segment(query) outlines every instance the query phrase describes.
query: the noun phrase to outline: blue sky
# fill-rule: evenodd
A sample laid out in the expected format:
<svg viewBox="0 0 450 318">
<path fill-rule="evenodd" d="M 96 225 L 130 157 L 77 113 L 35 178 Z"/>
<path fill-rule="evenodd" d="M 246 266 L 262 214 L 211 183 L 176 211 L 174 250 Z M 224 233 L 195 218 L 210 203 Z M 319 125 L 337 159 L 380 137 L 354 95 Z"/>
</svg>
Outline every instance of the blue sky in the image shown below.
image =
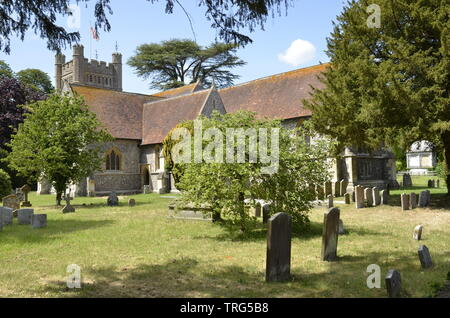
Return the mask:
<svg viewBox="0 0 450 318">
<path fill-rule="evenodd" d="M 274 18 L 269 18 L 264 31 L 258 29 L 249 35 L 255 42 L 238 50 L 238 56 L 248 64 L 234 71 L 241 77 L 236 84 L 279 73 L 328 61 L 326 54 L 326 39 L 332 30 L 332 22 L 341 11 L 345 3 L 345 0 L 296 0 L 288 12 Z M 100 41 L 90 40 L 90 21 L 93 21 L 93 0 L 86 9 L 84 3 L 80 7 L 80 28 L 73 27 L 73 23 L 62 17 L 59 23 L 72 31 L 79 31 L 82 37 L 81 42 L 85 47 L 85 56 L 95 58 L 97 50 L 98 59 L 110 62 L 117 41 L 120 51 L 124 57 L 123 87 L 125 91 L 143 93 L 153 93 L 147 82 L 135 75 L 133 69 L 124 63 L 133 54 L 137 46 L 143 43 L 157 42 L 174 38 L 193 38 L 189 23 L 181 8 L 175 7 L 175 13 L 170 15 L 164 13 L 164 0 L 154 4 L 143 0 L 111 0 L 114 13 L 110 18 L 112 29 L 110 33 L 100 32 Z M 17 39 L 12 40 L 10 56 L 0 52 L 0 60 L 5 60 L 16 71 L 27 68 L 38 68 L 48 73 L 53 79 L 54 71 L 54 53 L 47 49 L 45 41 L 30 32 L 23 42 Z M 216 32 L 204 16 L 204 8 L 197 6 L 198 1 L 180 0 L 192 17 L 197 40 L 200 45 L 207 45 L 215 40 Z M 69 60 L 71 59 L 71 49 L 67 48 L 64 52 Z"/>
</svg>

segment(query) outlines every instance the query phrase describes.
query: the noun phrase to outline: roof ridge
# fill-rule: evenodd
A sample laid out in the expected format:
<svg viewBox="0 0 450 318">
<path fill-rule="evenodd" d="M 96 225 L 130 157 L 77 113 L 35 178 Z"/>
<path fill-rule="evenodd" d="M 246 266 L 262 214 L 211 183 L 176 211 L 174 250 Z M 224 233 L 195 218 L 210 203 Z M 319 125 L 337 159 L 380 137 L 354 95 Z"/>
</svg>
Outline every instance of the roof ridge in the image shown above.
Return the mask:
<svg viewBox="0 0 450 318">
<path fill-rule="evenodd" d="M 196 95 L 194 94 L 204 93 L 211 89 L 210 88 L 206 88 L 208 89 L 205 89 L 193 92 L 188 94 L 175 96 L 162 98 L 161 100 L 151 101 L 145 102 L 144 105 L 156 103 L 163 101 L 173 100 L 174 99 L 186 97 Z M 152 96 L 154 95 L 149 95 Z M 157 97 L 159 96 L 154 96 Z"/>
<path fill-rule="evenodd" d="M 104 88 L 86 85 L 75 83 L 71 83 L 68 85 L 72 86 L 88 88 L 100 90 L 110 92 L 118 93 L 122 94 L 139 96 L 148 97 L 161 98 L 161 100 L 165 98 L 157 96 L 156 96 L 149 94 L 135 93 L 133 92 L 119 91 L 111 89 Z"/>
</svg>

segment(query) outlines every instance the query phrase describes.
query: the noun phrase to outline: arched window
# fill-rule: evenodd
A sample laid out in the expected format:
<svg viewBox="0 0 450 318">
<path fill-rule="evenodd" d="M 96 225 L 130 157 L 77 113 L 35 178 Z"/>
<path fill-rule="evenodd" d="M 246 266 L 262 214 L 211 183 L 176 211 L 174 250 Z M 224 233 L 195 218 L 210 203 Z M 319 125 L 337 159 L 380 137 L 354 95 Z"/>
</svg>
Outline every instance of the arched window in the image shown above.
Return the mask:
<svg viewBox="0 0 450 318">
<path fill-rule="evenodd" d="M 119 154 L 114 150 L 112 150 L 107 154 L 106 159 L 106 170 L 112 171 L 116 171 L 120 170 L 120 163 L 121 159 Z"/>
</svg>

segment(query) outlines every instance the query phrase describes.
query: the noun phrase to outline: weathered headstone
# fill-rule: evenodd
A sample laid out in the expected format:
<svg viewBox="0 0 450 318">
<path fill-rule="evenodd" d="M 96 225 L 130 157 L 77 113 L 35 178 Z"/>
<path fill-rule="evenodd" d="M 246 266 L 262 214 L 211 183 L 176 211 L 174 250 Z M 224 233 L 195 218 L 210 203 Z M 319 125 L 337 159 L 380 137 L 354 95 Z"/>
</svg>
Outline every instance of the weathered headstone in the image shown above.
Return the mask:
<svg viewBox="0 0 450 318">
<path fill-rule="evenodd" d="M 32 215 L 32 219 L 31 224 L 33 229 L 42 228 L 46 227 L 47 225 L 47 215 L 45 214 L 35 214 L 37 215 Z"/>
<path fill-rule="evenodd" d="M 419 197 L 419 201 L 418 206 L 422 208 L 427 206 L 428 205 L 427 201 L 428 203 L 428 199 L 427 197 L 428 195 L 426 191 L 422 191 L 421 193 L 420 191 Z"/>
<path fill-rule="evenodd" d="M 390 298 L 396 298 L 400 296 L 400 294 L 402 287 L 401 276 L 399 271 L 392 269 L 393 270 L 389 270 L 385 280 L 388 296 Z"/>
<path fill-rule="evenodd" d="M 339 223 L 339 229 L 338 234 L 341 235 L 345 234 L 346 233 L 343 221 L 340 218 Z"/>
<path fill-rule="evenodd" d="M 433 187 L 433 183 L 431 179 L 429 180 L 428 181 L 428 185 L 427 183 L 428 188 L 432 188 Z"/>
<path fill-rule="evenodd" d="M 150 194 L 152 192 L 150 186 L 151 185 L 144 185 L 143 188 L 143 194 Z"/>
<path fill-rule="evenodd" d="M 417 207 L 417 196 L 414 192 L 410 194 L 410 208 L 412 209 L 416 209 Z"/>
<path fill-rule="evenodd" d="M 328 208 L 332 208 L 334 206 L 333 199 L 333 195 L 329 194 L 331 195 L 328 195 L 327 202 L 327 206 Z"/>
<path fill-rule="evenodd" d="M 433 264 L 431 256 L 428 248 L 424 245 L 423 245 L 419 247 L 418 253 L 420 261 L 422 268 L 427 269 L 433 266 Z"/>
<path fill-rule="evenodd" d="M 109 196 L 108 195 L 107 204 L 109 206 L 118 206 L 119 204 L 119 200 L 117 195 L 115 191 L 111 192 Z"/>
<path fill-rule="evenodd" d="M 359 209 L 363 208 L 365 207 L 364 202 L 364 188 L 361 186 L 356 186 L 355 189 L 356 208 Z"/>
<path fill-rule="evenodd" d="M 2 199 L 2 202 L 4 207 L 8 207 L 14 210 L 16 210 L 20 208 L 20 202 L 16 195 L 14 194 L 10 194 L 12 195 L 7 196 Z"/>
<path fill-rule="evenodd" d="M 75 212 L 75 208 L 72 206 L 70 202 L 73 199 L 70 196 L 70 191 L 68 195 L 67 193 L 64 197 L 65 202 L 66 200 L 66 204 L 62 210 L 62 213 L 73 213 Z"/>
<path fill-rule="evenodd" d="M 373 193 L 372 188 L 365 188 L 364 191 L 364 197 L 368 207 L 372 207 L 373 205 Z"/>
<path fill-rule="evenodd" d="M 270 204 L 264 204 L 262 208 L 263 214 L 263 224 L 267 224 L 268 221 L 270 217 Z"/>
<path fill-rule="evenodd" d="M 344 179 L 340 181 L 340 196 L 342 196 L 347 192 L 348 182 L 348 181 Z"/>
<path fill-rule="evenodd" d="M 382 190 L 380 193 L 381 201 L 381 205 L 387 205 L 389 200 L 389 195 L 388 190 Z"/>
<path fill-rule="evenodd" d="M 333 261 L 337 259 L 337 249 L 339 228 L 340 212 L 339 208 L 333 208 L 324 214 L 324 218 L 322 240 L 322 250 L 321 257 L 323 261 Z"/>
<path fill-rule="evenodd" d="M 18 209 L 17 212 L 18 224 L 21 225 L 30 225 L 32 220 L 32 216 L 34 213 L 33 209 Z"/>
<path fill-rule="evenodd" d="M 3 226 L 8 225 L 12 225 L 13 223 L 13 209 L 12 209 L 8 207 L 0 207 L 0 218 L 3 225 Z"/>
<path fill-rule="evenodd" d="M 325 195 L 327 197 L 331 194 L 332 196 L 332 183 L 329 181 L 328 181 L 324 183 Z"/>
<path fill-rule="evenodd" d="M 336 197 L 340 197 L 341 196 L 340 189 L 340 181 L 336 181 L 338 182 L 334 182 L 333 185 L 334 196 Z"/>
<path fill-rule="evenodd" d="M 412 180 L 410 174 L 404 174 L 403 177 L 403 185 L 406 189 L 408 187 L 412 187 L 413 183 L 412 185 Z"/>
<path fill-rule="evenodd" d="M 421 240 L 423 231 L 423 226 L 421 225 L 419 225 L 415 227 L 413 235 L 413 239 L 417 240 Z"/>
<path fill-rule="evenodd" d="M 401 193 L 401 202 L 402 210 L 405 211 L 410 209 L 410 196 L 407 194 L 403 193 L 402 195 Z"/>
<path fill-rule="evenodd" d="M 351 195 L 350 193 L 346 193 L 345 192 L 344 197 L 345 204 L 351 204 Z"/>
<path fill-rule="evenodd" d="M 267 250 L 266 267 L 266 282 L 278 282 L 285 281 L 290 279 L 291 251 L 291 243 L 292 217 L 285 213 L 277 213 L 270 218 L 268 222 Z"/>
<path fill-rule="evenodd" d="M 24 193 L 23 193 L 21 188 L 16 188 L 15 193 L 15 194 L 17 198 L 20 202 L 24 201 L 25 199 Z"/>
<path fill-rule="evenodd" d="M 130 199 L 128 201 L 128 205 L 131 207 L 133 207 L 137 204 L 136 203 L 135 199 Z"/>
<path fill-rule="evenodd" d="M 377 206 L 381 204 L 381 200 L 380 191 L 377 187 L 375 187 L 372 189 L 373 201 L 373 206 Z"/>
<path fill-rule="evenodd" d="M 26 185 L 25 185 L 21 188 L 22 194 L 23 192 L 24 197 L 23 201 L 21 205 L 23 207 L 30 207 L 33 205 L 29 202 L 28 197 L 28 195 L 31 190 L 32 190 L 30 186 Z"/>
<path fill-rule="evenodd" d="M 260 216 L 261 218 L 261 212 L 262 208 L 260 203 L 257 203 L 255 206 L 255 217 L 259 218 Z"/>
</svg>

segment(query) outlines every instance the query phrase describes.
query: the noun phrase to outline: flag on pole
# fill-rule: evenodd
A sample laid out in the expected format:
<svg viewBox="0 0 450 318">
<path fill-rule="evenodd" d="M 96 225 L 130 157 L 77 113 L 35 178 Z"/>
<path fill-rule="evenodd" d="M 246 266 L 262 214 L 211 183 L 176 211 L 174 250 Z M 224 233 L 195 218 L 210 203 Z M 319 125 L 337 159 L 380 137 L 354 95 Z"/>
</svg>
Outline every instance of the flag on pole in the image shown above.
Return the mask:
<svg viewBox="0 0 450 318">
<path fill-rule="evenodd" d="M 97 41 L 101 40 L 100 39 L 96 30 L 96 29 L 91 26 L 90 31 L 91 29 L 92 38 Z"/>
</svg>

